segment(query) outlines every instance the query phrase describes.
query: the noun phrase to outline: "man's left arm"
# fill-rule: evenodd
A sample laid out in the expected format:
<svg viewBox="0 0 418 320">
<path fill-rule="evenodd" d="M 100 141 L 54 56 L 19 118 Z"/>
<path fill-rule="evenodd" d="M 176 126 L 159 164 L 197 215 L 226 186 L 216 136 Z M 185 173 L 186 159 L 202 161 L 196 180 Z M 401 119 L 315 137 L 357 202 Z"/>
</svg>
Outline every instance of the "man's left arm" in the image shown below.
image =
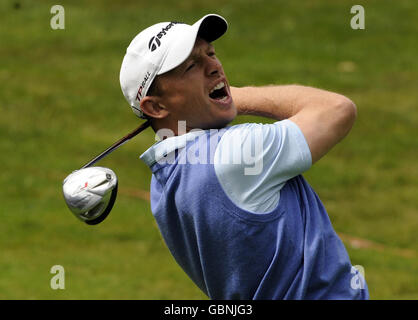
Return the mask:
<svg viewBox="0 0 418 320">
<path fill-rule="evenodd" d="M 253 87 L 247 87 L 239 88 L 231 87 L 231 93 L 239 114 L 255 115 L 267 117 L 279 120 L 288 119 L 295 123 L 301 130 L 308 144 L 312 157 L 312 163 L 316 162 L 330 150 L 335 145 L 347 135 L 354 123 L 357 113 L 356 105 L 348 98 L 340 94 L 320 89 L 305 86 L 295 85 L 277 85 L 275 86 Z"/>
</svg>

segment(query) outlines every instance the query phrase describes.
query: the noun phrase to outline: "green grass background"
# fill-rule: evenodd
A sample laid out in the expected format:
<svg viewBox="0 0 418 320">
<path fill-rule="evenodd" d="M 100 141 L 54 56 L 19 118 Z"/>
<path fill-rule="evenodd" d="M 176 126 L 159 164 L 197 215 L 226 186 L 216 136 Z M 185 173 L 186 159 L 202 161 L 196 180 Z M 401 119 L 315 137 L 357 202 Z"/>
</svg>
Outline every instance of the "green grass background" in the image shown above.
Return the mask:
<svg viewBox="0 0 418 320">
<path fill-rule="evenodd" d="M 143 28 L 161 21 L 180 20 L 191 23 L 210 12 L 221 14 L 229 21 L 230 30 L 214 44 L 230 81 L 234 86 L 297 83 L 337 91 L 350 97 L 358 106 L 358 120 L 350 135 L 307 173 L 306 177 L 323 200 L 337 233 L 368 240 L 375 245 L 361 246 L 345 241 L 352 263 L 364 266 L 372 299 L 418 299 L 418 293 L 418 139 L 418 41 L 418 3 L 414 1 L 266 1 L 259 0 L 213 1 L 59 1 L 1 0 L 0 5 L 0 249 L 0 299 L 206 299 L 176 264 L 164 244 L 152 216 L 148 202 L 132 195 L 132 190 L 149 190 L 150 171 L 137 157 L 154 142 L 153 132 L 148 130 L 102 161 L 100 165 L 112 168 L 119 177 L 120 192 L 112 213 L 101 225 L 93 227 L 80 223 L 66 207 L 61 193 L 62 179 L 139 124 L 123 97 L 118 80 L 121 61 L 129 41 Z M 362 3 L 366 13 L 366 30 L 350 29 L 350 7 Z M 66 290 L 52 290 L 50 285 L 52 265 L 61 265 L 65 268 Z M 59 3 L 65 7 L 65 30 L 52 30 L 50 7 Z M 255 118 L 239 118 L 234 122 L 270 120 Z"/>
</svg>

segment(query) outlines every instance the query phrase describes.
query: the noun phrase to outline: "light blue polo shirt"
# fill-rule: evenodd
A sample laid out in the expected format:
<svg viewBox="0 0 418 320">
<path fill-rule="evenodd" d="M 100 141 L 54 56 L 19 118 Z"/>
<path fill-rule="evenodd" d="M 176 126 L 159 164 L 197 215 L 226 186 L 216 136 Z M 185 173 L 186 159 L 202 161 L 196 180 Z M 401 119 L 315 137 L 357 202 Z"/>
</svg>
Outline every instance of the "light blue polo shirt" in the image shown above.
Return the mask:
<svg viewBox="0 0 418 320">
<path fill-rule="evenodd" d="M 152 169 L 151 192 L 151 209 L 166 244 L 175 259 L 197 286 L 212 299 L 369 299 L 368 289 L 364 279 L 352 265 L 343 244 L 333 229 L 326 211 L 319 198 L 301 174 L 310 168 L 312 162 L 309 147 L 300 129 L 289 119 L 270 124 L 260 124 L 250 123 L 232 126 L 219 130 L 196 130 L 180 136 L 168 138 L 155 144 L 140 157 Z"/>
</svg>

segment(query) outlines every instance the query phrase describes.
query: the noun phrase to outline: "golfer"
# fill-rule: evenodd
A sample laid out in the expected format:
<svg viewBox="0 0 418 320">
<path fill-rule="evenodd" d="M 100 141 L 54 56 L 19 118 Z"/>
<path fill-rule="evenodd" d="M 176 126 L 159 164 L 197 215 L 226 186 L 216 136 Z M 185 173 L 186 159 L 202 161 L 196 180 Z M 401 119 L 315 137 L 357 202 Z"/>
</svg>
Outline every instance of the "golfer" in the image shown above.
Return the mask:
<svg viewBox="0 0 418 320">
<path fill-rule="evenodd" d="M 356 119 L 356 107 L 351 100 L 339 94 L 319 89 L 297 85 L 285 85 L 237 88 L 230 85 L 220 61 L 216 55 L 213 42 L 226 32 L 228 25 L 224 18 L 211 13 L 192 25 L 176 22 L 158 23 L 144 30 L 132 40 L 123 59 L 120 76 L 122 91 L 136 114 L 151 121 L 152 127 L 160 139 L 140 157 L 152 170 L 151 191 L 151 209 L 167 246 L 177 262 L 198 287 L 212 299 L 368 299 L 368 289 L 363 277 L 351 264 L 347 251 L 334 230 L 323 204 L 301 174 L 306 171 L 347 135 Z M 230 122 L 238 115 L 261 115 L 278 121 L 271 124 L 249 123 L 229 126 Z"/>
</svg>

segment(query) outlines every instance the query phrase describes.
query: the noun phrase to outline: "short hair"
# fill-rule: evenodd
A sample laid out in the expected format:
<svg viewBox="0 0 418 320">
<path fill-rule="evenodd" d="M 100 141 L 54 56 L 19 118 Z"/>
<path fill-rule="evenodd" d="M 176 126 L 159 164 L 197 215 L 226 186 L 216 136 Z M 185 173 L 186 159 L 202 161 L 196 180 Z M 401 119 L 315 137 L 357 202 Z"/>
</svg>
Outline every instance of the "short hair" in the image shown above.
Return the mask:
<svg viewBox="0 0 418 320">
<path fill-rule="evenodd" d="M 158 80 L 158 76 L 156 76 L 150 86 L 147 92 L 146 96 L 160 96 L 162 95 L 162 91 L 159 85 Z M 143 112 L 142 113 L 142 117 L 148 120 L 152 119 L 153 118 L 149 116 Z"/>
<path fill-rule="evenodd" d="M 160 96 L 162 95 L 162 91 L 159 85 L 158 80 L 158 76 L 156 76 L 153 81 L 150 85 L 149 90 L 148 88 L 147 96 Z"/>
</svg>

